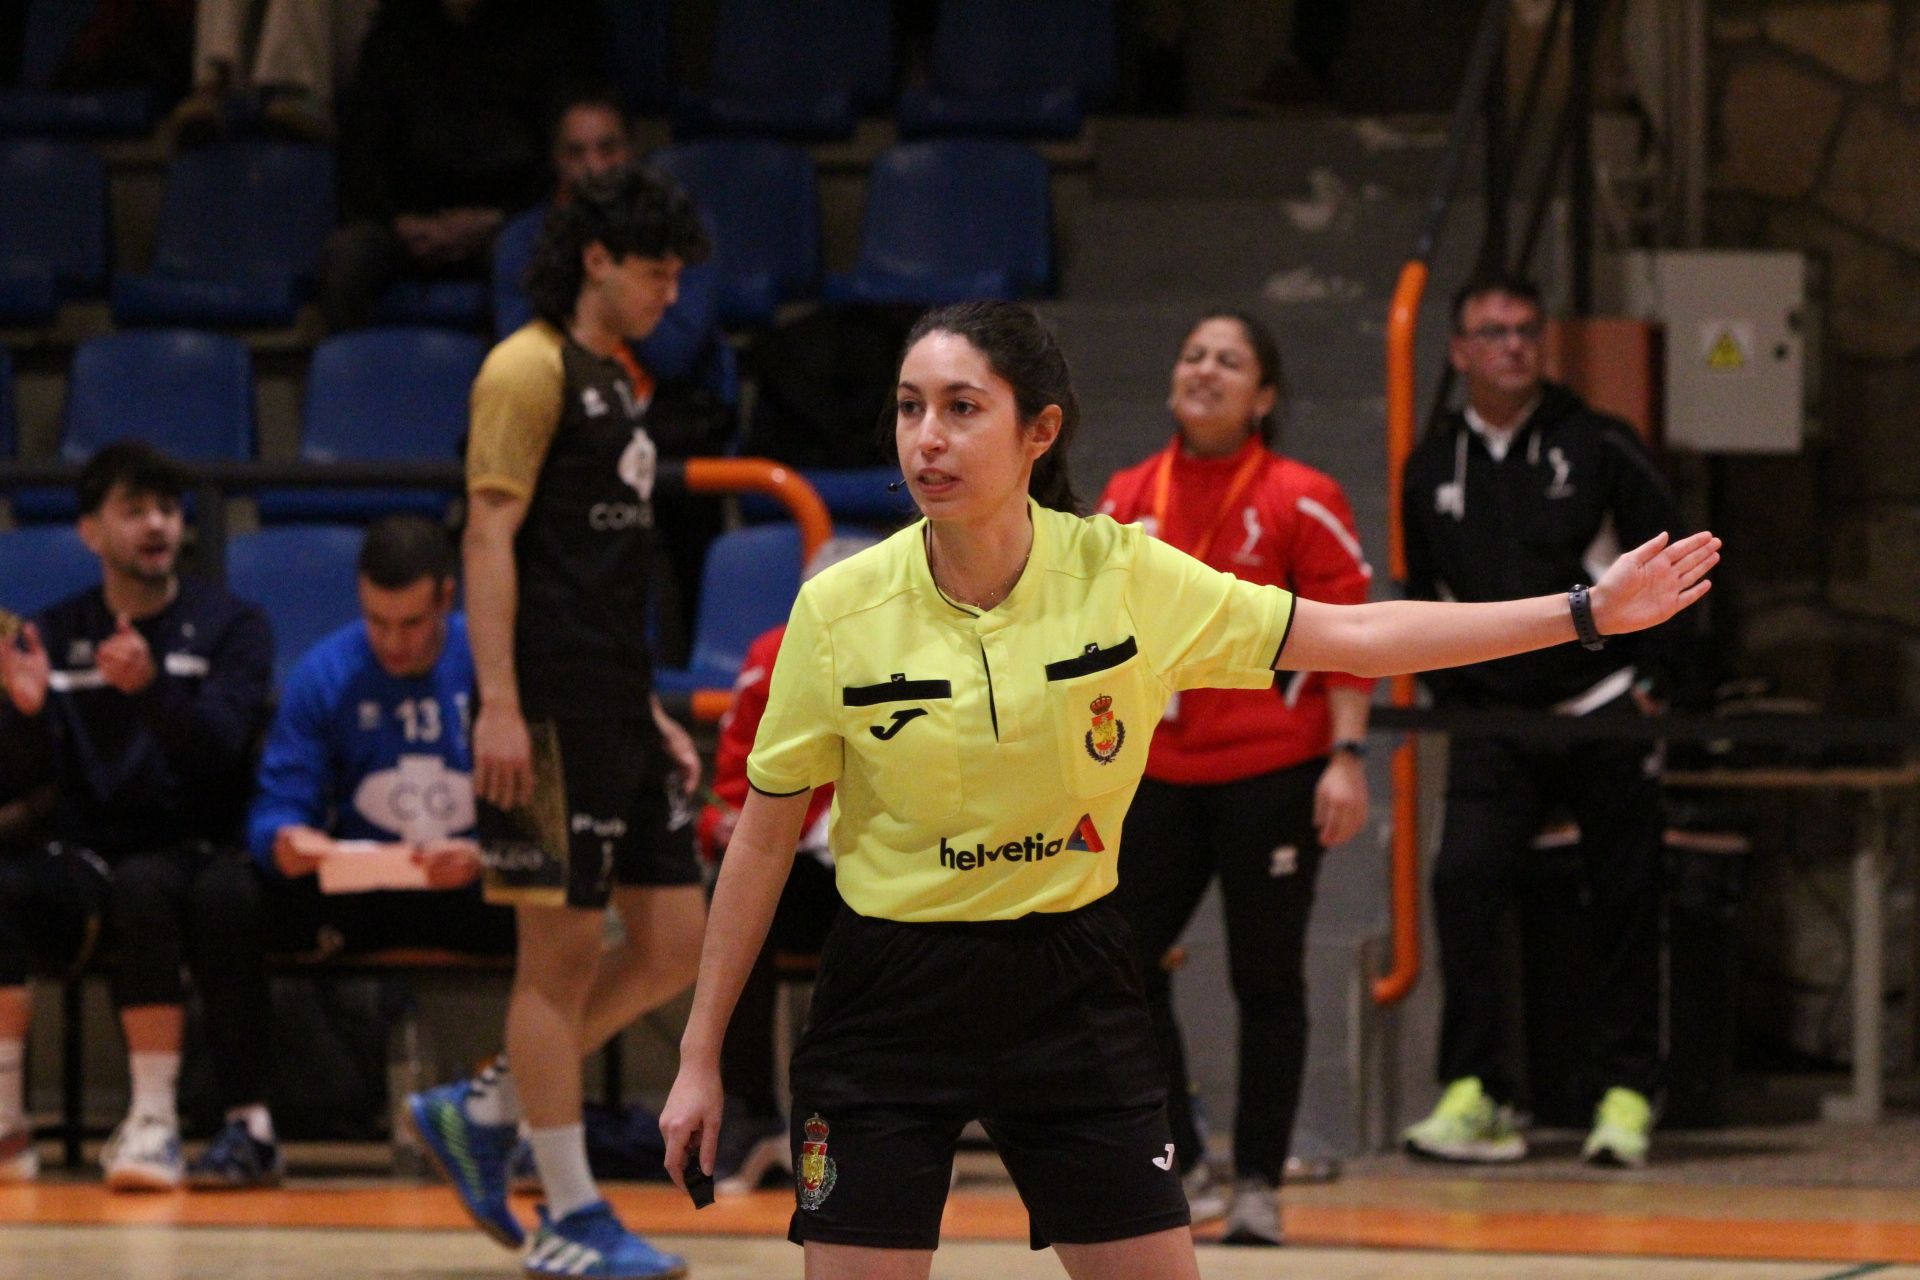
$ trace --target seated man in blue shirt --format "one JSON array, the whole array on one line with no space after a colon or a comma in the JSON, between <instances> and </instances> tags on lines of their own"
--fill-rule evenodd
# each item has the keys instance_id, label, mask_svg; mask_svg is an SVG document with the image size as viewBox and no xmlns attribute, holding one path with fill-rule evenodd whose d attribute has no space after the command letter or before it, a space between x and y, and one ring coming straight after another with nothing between
<instances>
[{"instance_id":1,"label":"seated man in blue shirt","mask_svg":"<svg viewBox=\"0 0 1920 1280\"><path fill-rule=\"evenodd\" d=\"M250 851L268 883L271 934L276 944L293 950L326 954L410 946L509 956L514 948L513 911L481 901L468 728L474 675L464 616L454 612L456 553L445 529L419 516L395 516L376 523L368 532L358 560L358 592L363 617L316 644L290 673L264 751L248 830ZM328 858L356 856L351 842L401 846L432 892L399 889L323 894L314 874Z\"/></svg>"},{"instance_id":2,"label":"seated man in blue shirt","mask_svg":"<svg viewBox=\"0 0 1920 1280\"><path fill-rule=\"evenodd\" d=\"M185 1019L184 967L200 995L225 1127L190 1170L195 1184L246 1186L278 1181L281 1160L267 1108L268 1010L258 883L237 847L251 784L250 757L266 715L272 652L271 625L258 607L177 571L187 476L179 465L145 444L125 441L104 448L84 467L78 483L80 535L101 563L102 583L53 606L0 645L6 714L38 739L56 784L55 844L13 854L0 881L0 1082L27 1030L29 964L68 969L84 964L95 936L112 960L113 994L130 1053L130 1111L101 1154L109 1185L117 1189L170 1189L188 1173L181 1152L176 1097ZM35 1163L15 1134L0 1134L5 1177L30 1177Z\"/></svg>"}]
</instances>

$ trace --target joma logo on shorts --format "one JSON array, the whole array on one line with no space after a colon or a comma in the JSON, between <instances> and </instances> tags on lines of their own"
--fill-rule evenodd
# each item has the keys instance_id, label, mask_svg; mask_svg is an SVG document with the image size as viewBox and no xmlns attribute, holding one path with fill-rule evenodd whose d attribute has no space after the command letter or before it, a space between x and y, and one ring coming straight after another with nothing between
<instances>
[{"instance_id":1,"label":"joma logo on shorts","mask_svg":"<svg viewBox=\"0 0 1920 1280\"><path fill-rule=\"evenodd\" d=\"M997 862L1016 864L1039 862L1056 856L1063 851L1104 852L1104 846L1088 815L1083 815L1071 836L1048 841L1043 832L994 846L978 843L971 849L953 846L944 835L940 841L940 860L943 867L960 871L972 871Z\"/></svg>"}]
</instances>

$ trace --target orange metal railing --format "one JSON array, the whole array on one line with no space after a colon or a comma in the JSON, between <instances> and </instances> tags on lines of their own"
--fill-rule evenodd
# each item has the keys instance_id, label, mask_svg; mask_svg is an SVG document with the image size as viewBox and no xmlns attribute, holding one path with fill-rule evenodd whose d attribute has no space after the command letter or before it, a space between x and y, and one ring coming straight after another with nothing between
<instances>
[{"instance_id":1,"label":"orange metal railing","mask_svg":"<svg viewBox=\"0 0 1920 1280\"><path fill-rule=\"evenodd\" d=\"M1416 381L1415 357L1418 313L1429 275L1427 262L1415 259L1403 266L1392 298L1387 329L1387 414L1390 572L1396 581L1406 580L1405 533L1401 519L1404 464L1414 445ZM1395 1003L1409 993L1420 972L1419 812L1417 748L1410 736L1395 751L1392 764L1393 808L1390 884L1393 960L1390 970L1373 982L1372 997L1379 1004ZM1412 706L1416 697L1414 677L1401 674L1391 682L1391 699L1394 706Z\"/></svg>"}]
</instances>

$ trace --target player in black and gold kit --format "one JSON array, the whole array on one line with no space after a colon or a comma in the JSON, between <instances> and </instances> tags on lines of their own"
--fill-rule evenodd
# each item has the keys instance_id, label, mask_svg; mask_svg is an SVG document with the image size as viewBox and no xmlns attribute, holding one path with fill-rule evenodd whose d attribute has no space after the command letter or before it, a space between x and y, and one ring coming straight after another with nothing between
<instances>
[{"instance_id":1,"label":"player in black and gold kit","mask_svg":"<svg viewBox=\"0 0 1920 1280\"><path fill-rule=\"evenodd\" d=\"M503 1064L411 1100L412 1117L478 1224L505 1244L519 1245L524 1232L506 1205L506 1162L523 1111L547 1201L524 1263L529 1273L625 1278L682 1275L685 1265L622 1228L598 1193L587 1165L581 1118L580 1058L690 983L705 912L690 823L700 764L688 735L654 700L644 619L653 549L655 448L644 427L652 386L626 345L647 335L674 300L681 264L705 258L708 244L690 202L669 181L646 169L626 167L586 180L548 222L526 279L537 316L490 352L473 387L467 465L470 508L464 551L469 628L478 680L474 782L491 899L517 905L519 942ZM611 900L624 922L625 944L603 953L604 909Z\"/></svg>"}]
</instances>

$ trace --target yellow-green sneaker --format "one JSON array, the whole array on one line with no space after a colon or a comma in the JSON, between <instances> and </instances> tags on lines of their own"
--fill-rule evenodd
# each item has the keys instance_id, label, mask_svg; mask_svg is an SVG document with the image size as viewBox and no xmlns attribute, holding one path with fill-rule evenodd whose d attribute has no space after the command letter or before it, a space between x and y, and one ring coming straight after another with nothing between
<instances>
[{"instance_id":1,"label":"yellow-green sneaker","mask_svg":"<svg viewBox=\"0 0 1920 1280\"><path fill-rule=\"evenodd\" d=\"M1653 1110L1648 1099L1638 1091L1614 1086L1606 1092L1596 1109L1594 1126L1583 1147L1583 1159L1590 1164L1636 1169L1645 1168L1648 1158Z\"/></svg>"},{"instance_id":2,"label":"yellow-green sneaker","mask_svg":"<svg viewBox=\"0 0 1920 1280\"><path fill-rule=\"evenodd\" d=\"M1510 1109L1493 1101L1485 1092L1478 1077L1468 1077L1451 1082L1431 1114L1405 1131L1404 1144L1409 1154L1433 1160L1473 1163L1504 1163L1523 1159L1527 1152L1525 1140L1514 1127Z\"/></svg>"}]
</instances>

